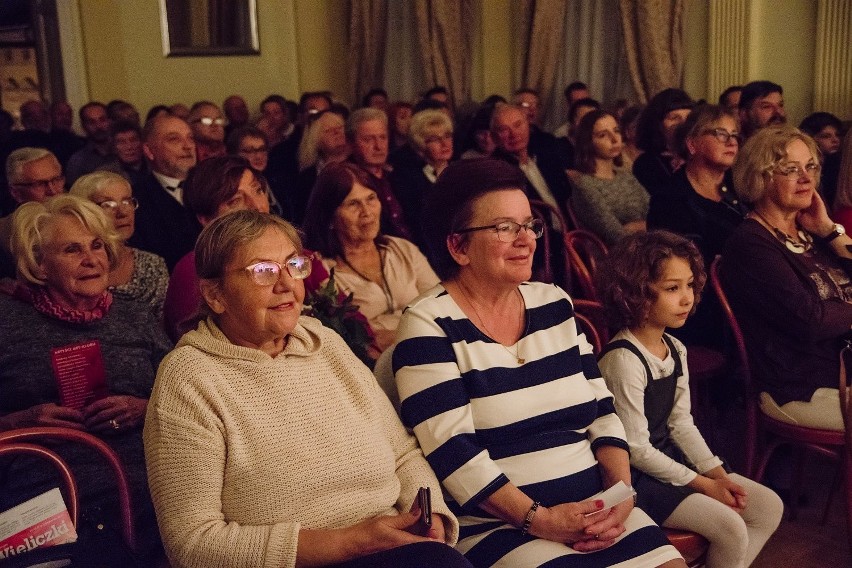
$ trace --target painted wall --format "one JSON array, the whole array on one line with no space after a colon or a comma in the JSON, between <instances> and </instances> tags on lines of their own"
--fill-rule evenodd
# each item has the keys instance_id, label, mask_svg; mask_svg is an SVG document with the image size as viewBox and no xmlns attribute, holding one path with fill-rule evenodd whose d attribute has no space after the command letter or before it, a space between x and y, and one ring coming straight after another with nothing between
<instances>
[{"instance_id":1,"label":"painted wall","mask_svg":"<svg viewBox=\"0 0 852 568\"><path fill-rule=\"evenodd\" d=\"M162 55L158 1L78 0L84 69L65 69L82 77L90 99L107 100L126 97L144 112L155 103L192 102L206 97L218 102L233 93L243 94L254 109L262 98L273 92L295 99L304 90L328 89L343 96L347 91L347 0L257 0L261 52L260 56L168 58ZM751 0L749 79L769 79L782 84L791 120L797 122L811 111L816 4L809 0ZM518 48L514 43L512 29L513 0L481 0L479 15L479 35L474 44L473 96L479 100L492 93L508 95L517 86L514 65ZM685 23L686 49L685 89L697 98L715 99L719 94L706 92L708 4L703 0L686 0ZM76 106L85 101L70 101Z\"/></svg>"},{"instance_id":2,"label":"painted wall","mask_svg":"<svg viewBox=\"0 0 852 568\"><path fill-rule=\"evenodd\" d=\"M813 111L813 91L817 3L810 0L750 0L749 37L744 39L750 44L747 65L747 81L764 79L778 83L783 87L785 102L790 123L796 124ZM686 69L684 76L684 88L694 97L716 102L720 93L707 91L707 78L704 72L707 68L708 26L709 9L706 0L685 0ZM731 38L733 42L741 38Z\"/></svg>"}]
</instances>

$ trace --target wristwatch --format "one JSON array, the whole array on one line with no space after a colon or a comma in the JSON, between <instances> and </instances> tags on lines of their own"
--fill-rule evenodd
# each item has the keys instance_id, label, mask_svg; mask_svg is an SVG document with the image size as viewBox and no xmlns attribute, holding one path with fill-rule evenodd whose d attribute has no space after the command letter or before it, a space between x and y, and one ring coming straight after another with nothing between
<instances>
[{"instance_id":1,"label":"wristwatch","mask_svg":"<svg viewBox=\"0 0 852 568\"><path fill-rule=\"evenodd\" d=\"M821 238L821 241L826 244L829 243L841 235L846 234L846 230L844 226L836 222L833 226L833 230L826 236Z\"/></svg>"}]
</instances>

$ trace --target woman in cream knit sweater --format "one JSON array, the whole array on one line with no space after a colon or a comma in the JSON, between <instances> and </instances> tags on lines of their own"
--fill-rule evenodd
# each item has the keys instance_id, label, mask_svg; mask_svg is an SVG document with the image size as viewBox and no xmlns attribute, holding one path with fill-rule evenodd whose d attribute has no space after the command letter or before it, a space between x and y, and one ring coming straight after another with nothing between
<instances>
[{"instance_id":1,"label":"woman in cream knit sweater","mask_svg":"<svg viewBox=\"0 0 852 568\"><path fill-rule=\"evenodd\" d=\"M298 235L291 225L273 216L253 211L240 211L217 219L205 228L196 245L196 266L210 317L185 336L160 367L149 408L144 435L151 490L166 551L174 566L402 566L470 566L446 543L456 543L458 524L441 499L440 486L412 436L406 432L369 370L356 359L340 337L317 321L300 315L304 291L302 280L310 273L310 259L302 256ZM419 511L410 511L420 487L431 487L433 499L433 527L421 537L418 532Z\"/></svg>"}]
</instances>

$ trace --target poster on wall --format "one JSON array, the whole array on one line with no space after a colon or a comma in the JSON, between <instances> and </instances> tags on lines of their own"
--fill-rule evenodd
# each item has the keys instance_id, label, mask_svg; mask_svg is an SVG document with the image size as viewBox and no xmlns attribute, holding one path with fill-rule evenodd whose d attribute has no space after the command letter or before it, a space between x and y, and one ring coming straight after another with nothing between
<instances>
[{"instance_id":1,"label":"poster on wall","mask_svg":"<svg viewBox=\"0 0 852 568\"><path fill-rule=\"evenodd\" d=\"M0 49L0 106L12 114L18 121L20 105L28 101L41 98L41 91L39 82L36 52L35 47L6 47Z\"/></svg>"}]
</instances>

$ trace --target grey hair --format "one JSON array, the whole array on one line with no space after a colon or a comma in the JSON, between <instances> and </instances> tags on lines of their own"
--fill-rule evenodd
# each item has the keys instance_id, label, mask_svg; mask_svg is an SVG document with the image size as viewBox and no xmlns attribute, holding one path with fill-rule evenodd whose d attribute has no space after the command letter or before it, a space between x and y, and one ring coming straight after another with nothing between
<instances>
[{"instance_id":1,"label":"grey hair","mask_svg":"<svg viewBox=\"0 0 852 568\"><path fill-rule=\"evenodd\" d=\"M11 152L7 158L6 163L6 177L9 183L20 183L23 172L23 167L27 164L44 158L50 156L56 159L55 155L47 149L30 147L22 147Z\"/></svg>"}]
</instances>

